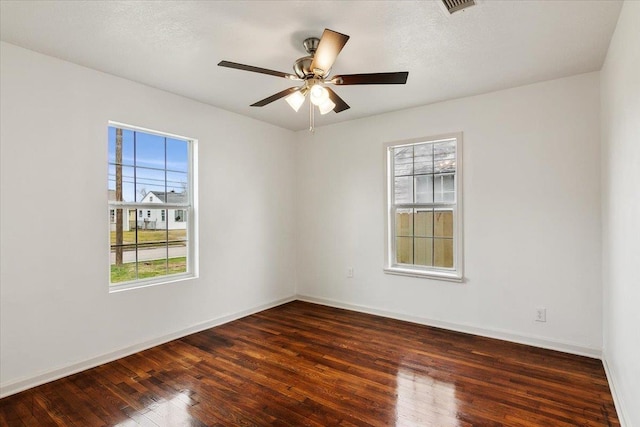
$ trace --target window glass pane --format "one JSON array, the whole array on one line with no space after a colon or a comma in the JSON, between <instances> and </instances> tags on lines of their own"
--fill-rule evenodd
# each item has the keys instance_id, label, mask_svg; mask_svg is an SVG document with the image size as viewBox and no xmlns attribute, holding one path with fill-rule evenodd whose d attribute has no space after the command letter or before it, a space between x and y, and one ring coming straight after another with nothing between
<instances>
[{"instance_id":1,"label":"window glass pane","mask_svg":"<svg viewBox=\"0 0 640 427\"><path fill-rule=\"evenodd\" d=\"M446 202L451 202L451 203L455 202L455 179L454 175L445 175L443 178L443 201Z\"/></svg>"},{"instance_id":2,"label":"window glass pane","mask_svg":"<svg viewBox=\"0 0 640 427\"><path fill-rule=\"evenodd\" d=\"M109 192L108 201L117 201L134 202L134 196L133 169L134 168L125 166L109 165L108 170L108 186ZM122 199L118 201L116 195L117 179L117 170L119 166L121 168L122 178Z\"/></svg>"},{"instance_id":3,"label":"window glass pane","mask_svg":"<svg viewBox=\"0 0 640 427\"><path fill-rule=\"evenodd\" d=\"M164 169L165 167L165 138L161 136L149 134L142 132L135 132L136 162L136 167L142 167Z\"/></svg>"},{"instance_id":4,"label":"window glass pane","mask_svg":"<svg viewBox=\"0 0 640 427\"><path fill-rule=\"evenodd\" d=\"M110 225L110 247L111 283L135 280L135 264L131 265L129 264L135 261L135 253L136 231L129 220L129 214L126 209L113 209L114 213L114 221ZM131 213L135 219L135 210L131 210Z\"/></svg>"},{"instance_id":5,"label":"window glass pane","mask_svg":"<svg viewBox=\"0 0 640 427\"><path fill-rule=\"evenodd\" d=\"M187 232L186 228L182 229L173 229L168 231L168 238L170 249L172 246L177 248L181 247L186 248L187 238ZM186 249L180 251L176 250L169 254L175 256L186 256Z\"/></svg>"},{"instance_id":6,"label":"window glass pane","mask_svg":"<svg viewBox=\"0 0 640 427\"><path fill-rule=\"evenodd\" d=\"M454 175L436 175L434 185L434 202L455 202L455 198Z\"/></svg>"},{"instance_id":7,"label":"window glass pane","mask_svg":"<svg viewBox=\"0 0 640 427\"><path fill-rule=\"evenodd\" d=\"M143 236L143 239L149 238L149 242L139 244L137 252L138 256L138 278L141 279L147 278L187 272L187 242L185 238L186 230L180 230L178 231L169 231L169 240L160 240L154 241L153 239L159 237L152 234L160 233L160 231L152 232L147 231L149 236ZM167 236L166 231L162 231L162 236Z\"/></svg>"},{"instance_id":8,"label":"window glass pane","mask_svg":"<svg viewBox=\"0 0 640 427\"><path fill-rule=\"evenodd\" d=\"M454 172L456 167L455 160L455 141L445 141L447 142L435 143L433 144L434 156L434 173Z\"/></svg>"},{"instance_id":9,"label":"window glass pane","mask_svg":"<svg viewBox=\"0 0 640 427\"><path fill-rule=\"evenodd\" d=\"M128 202L135 202L135 192L134 171L134 167L122 167L123 195L123 201Z\"/></svg>"},{"instance_id":10,"label":"window glass pane","mask_svg":"<svg viewBox=\"0 0 640 427\"><path fill-rule=\"evenodd\" d=\"M166 276L167 274L167 258L152 259L144 260L139 258L138 265L138 279L147 279L151 277ZM146 255L146 250L142 248L138 248L138 254Z\"/></svg>"},{"instance_id":11,"label":"window glass pane","mask_svg":"<svg viewBox=\"0 0 640 427\"><path fill-rule=\"evenodd\" d=\"M146 203L151 202L150 198L154 197L153 202L164 202L165 186L165 172L161 170L137 167L136 170L136 201Z\"/></svg>"},{"instance_id":12,"label":"window glass pane","mask_svg":"<svg viewBox=\"0 0 640 427\"><path fill-rule=\"evenodd\" d=\"M435 238L433 240L434 250L433 265L438 267L453 268L453 239L442 239Z\"/></svg>"},{"instance_id":13,"label":"window glass pane","mask_svg":"<svg viewBox=\"0 0 640 427\"><path fill-rule=\"evenodd\" d=\"M173 257L169 258L168 265L168 274L172 274L187 273L187 259L185 255L181 257Z\"/></svg>"},{"instance_id":14,"label":"window glass pane","mask_svg":"<svg viewBox=\"0 0 640 427\"><path fill-rule=\"evenodd\" d=\"M114 252L112 249L111 255L112 259L111 264L110 279L111 283L118 283L136 280L137 279L137 275L135 257L135 251L128 251L124 252L124 257L125 261L120 264L114 263ZM130 254L134 254L133 255L130 260Z\"/></svg>"},{"instance_id":15,"label":"window glass pane","mask_svg":"<svg viewBox=\"0 0 640 427\"><path fill-rule=\"evenodd\" d=\"M403 147L393 149L394 159L394 176L404 176L413 174L413 149L413 146Z\"/></svg>"},{"instance_id":16,"label":"window glass pane","mask_svg":"<svg viewBox=\"0 0 640 427\"><path fill-rule=\"evenodd\" d=\"M413 218L412 209L398 209L396 212L396 236L413 236Z\"/></svg>"},{"instance_id":17,"label":"window glass pane","mask_svg":"<svg viewBox=\"0 0 640 427\"><path fill-rule=\"evenodd\" d=\"M114 212L112 224L110 226L110 244L113 246L117 246L135 244L135 226L132 228L128 217L125 213L125 209L113 209ZM122 225L122 235L119 239L117 235L118 224Z\"/></svg>"},{"instance_id":18,"label":"window glass pane","mask_svg":"<svg viewBox=\"0 0 640 427\"><path fill-rule=\"evenodd\" d=\"M453 211L436 211L434 217L434 237L444 237L453 238Z\"/></svg>"},{"instance_id":19,"label":"window glass pane","mask_svg":"<svg viewBox=\"0 0 640 427\"><path fill-rule=\"evenodd\" d=\"M413 203L413 176L408 176L406 177L397 177L394 179L395 199L395 203Z\"/></svg>"},{"instance_id":20,"label":"window glass pane","mask_svg":"<svg viewBox=\"0 0 640 427\"><path fill-rule=\"evenodd\" d=\"M167 240L167 230L161 227L160 221L161 217L161 209L153 209L149 218L145 218L145 228L138 231L138 246L137 250L138 262L138 275L140 279L161 275L165 275L167 270L167 251L168 247Z\"/></svg>"},{"instance_id":21,"label":"window glass pane","mask_svg":"<svg viewBox=\"0 0 640 427\"><path fill-rule=\"evenodd\" d=\"M139 243L154 242L166 240L166 235L162 234L166 231L162 219L162 209L145 209L142 221L138 225L139 230L138 241Z\"/></svg>"},{"instance_id":22,"label":"window glass pane","mask_svg":"<svg viewBox=\"0 0 640 427\"><path fill-rule=\"evenodd\" d=\"M419 176L415 176L415 192L416 190L415 199L416 203L433 203L433 175L421 175Z\"/></svg>"},{"instance_id":23,"label":"window glass pane","mask_svg":"<svg viewBox=\"0 0 640 427\"><path fill-rule=\"evenodd\" d=\"M429 238L415 238L414 244L415 256L414 264L418 265L427 266L432 266L432 259L433 239Z\"/></svg>"},{"instance_id":24,"label":"window glass pane","mask_svg":"<svg viewBox=\"0 0 640 427\"><path fill-rule=\"evenodd\" d=\"M167 172L167 190L170 194L169 193L166 203L188 203L187 191L188 185L187 187L188 176L186 173L178 172Z\"/></svg>"},{"instance_id":25,"label":"window glass pane","mask_svg":"<svg viewBox=\"0 0 640 427\"><path fill-rule=\"evenodd\" d=\"M428 143L429 144L421 144L414 146L414 174L428 174L433 173L433 163L432 144Z\"/></svg>"},{"instance_id":26,"label":"window glass pane","mask_svg":"<svg viewBox=\"0 0 640 427\"><path fill-rule=\"evenodd\" d=\"M176 171L186 173L188 172L188 142L183 140L178 140L170 138L167 138L167 169L171 171Z\"/></svg>"},{"instance_id":27,"label":"window glass pane","mask_svg":"<svg viewBox=\"0 0 640 427\"><path fill-rule=\"evenodd\" d=\"M174 274L187 272L187 232L186 227L181 229L175 229L169 230L168 251L169 260L168 273L170 274Z\"/></svg>"},{"instance_id":28,"label":"window glass pane","mask_svg":"<svg viewBox=\"0 0 640 427\"><path fill-rule=\"evenodd\" d=\"M414 218L414 230L415 236L424 237L433 237L433 210L416 210Z\"/></svg>"},{"instance_id":29,"label":"window glass pane","mask_svg":"<svg viewBox=\"0 0 640 427\"><path fill-rule=\"evenodd\" d=\"M409 237L396 237L396 262L404 264L413 264L413 238Z\"/></svg>"}]
</instances>

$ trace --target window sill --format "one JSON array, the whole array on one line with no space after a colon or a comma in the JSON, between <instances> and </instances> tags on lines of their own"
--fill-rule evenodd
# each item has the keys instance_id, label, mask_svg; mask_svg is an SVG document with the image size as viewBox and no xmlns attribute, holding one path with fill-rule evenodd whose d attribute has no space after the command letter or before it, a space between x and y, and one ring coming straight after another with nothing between
<instances>
[{"instance_id":1,"label":"window sill","mask_svg":"<svg viewBox=\"0 0 640 427\"><path fill-rule=\"evenodd\" d=\"M457 272L450 272L428 271L419 269L415 269L398 267L387 267L383 269L385 274L389 274L407 276L428 279L432 279L463 283L465 278Z\"/></svg>"},{"instance_id":2,"label":"window sill","mask_svg":"<svg viewBox=\"0 0 640 427\"><path fill-rule=\"evenodd\" d=\"M194 273L185 273L183 274L179 274L158 278L154 278L132 282L126 282L115 284L110 284L109 289L109 293L114 293L160 285L168 284L183 281L198 278Z\"/></svg>"}]
</instances>

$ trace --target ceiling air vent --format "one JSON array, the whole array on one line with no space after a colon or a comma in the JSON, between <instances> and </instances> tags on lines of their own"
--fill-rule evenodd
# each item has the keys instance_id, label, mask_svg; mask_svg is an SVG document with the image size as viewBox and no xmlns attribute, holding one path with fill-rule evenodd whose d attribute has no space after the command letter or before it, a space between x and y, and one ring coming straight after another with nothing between
<instances>
[{"instance_id":1,"label":"ceiling air vent","mask_svg":"<svg viewBox=\"0 0 640 427\"><path fill-rule=\"evenodd\" d=\"M471 6L476 5L475 0L442 0L442 2L450 14L462 10Z\"/></svg>"}]
</instances>

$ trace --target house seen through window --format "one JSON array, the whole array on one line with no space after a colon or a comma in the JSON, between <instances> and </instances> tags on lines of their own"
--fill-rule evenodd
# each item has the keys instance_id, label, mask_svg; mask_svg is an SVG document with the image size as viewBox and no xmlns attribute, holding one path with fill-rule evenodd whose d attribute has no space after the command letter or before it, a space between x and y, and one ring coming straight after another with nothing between
<instances>
[{"instance_id":1,"label":"house seen through window","mask_svg":"<svg viewBox=\"0 0 640 427\"><path fill-rule=\"evenodd\" d=\"M193 230L186 218L193 215L193 141L163 134L112 124L108 129L108 151L109 155L108 178L108 203L110 211L110 282L112 290L169 281L178 278L194 275L193 245L194 239Z\"/></svg>"}]
</instances>

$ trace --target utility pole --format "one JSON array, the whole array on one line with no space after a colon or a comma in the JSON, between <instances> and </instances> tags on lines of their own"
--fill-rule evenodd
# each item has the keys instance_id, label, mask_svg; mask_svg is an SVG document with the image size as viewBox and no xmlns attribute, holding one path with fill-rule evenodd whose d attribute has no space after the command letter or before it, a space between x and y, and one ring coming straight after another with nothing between
<instances>
[{"instance_id":1,"label":"utility pole","mask_svg":"<svg viewBox=\"0 0 640 427\"><path fill-rule=\"evenodd\" d=\"M116 201L123 202L122 189L122 129L118 128L116 130L116 151L115 155L116 179ZM116 265L123 265L123 213L124 209L120 208L116 208L116 236L115 261Z\"/></svg>"}]
</instances>

